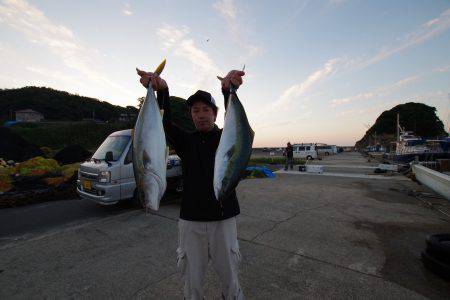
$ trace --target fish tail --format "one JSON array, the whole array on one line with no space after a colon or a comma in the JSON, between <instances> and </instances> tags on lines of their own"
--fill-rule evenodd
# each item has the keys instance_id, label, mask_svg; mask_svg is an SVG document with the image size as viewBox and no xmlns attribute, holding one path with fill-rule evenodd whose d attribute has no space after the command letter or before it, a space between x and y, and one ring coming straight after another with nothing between
<instances>
[{"instance_id":1,"label":"fish tail","mask_svg":"<svg viewBox=\"0 0 450 300\"><path fill-rule=\"evenodd\" d=\"M159 65L154 72L156 74L159 76L162 72L164 68L166 63L166 59L164 59Z\"/></svg>"}]
</instances>

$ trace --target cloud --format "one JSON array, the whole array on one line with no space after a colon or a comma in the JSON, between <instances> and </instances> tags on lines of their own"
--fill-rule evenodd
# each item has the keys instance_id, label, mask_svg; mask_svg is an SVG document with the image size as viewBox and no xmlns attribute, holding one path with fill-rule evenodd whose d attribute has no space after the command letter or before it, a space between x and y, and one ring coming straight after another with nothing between
<instances>
[{"instance_id":1,"label":"cloud","mask_svg":"<svg viewBox=\"0 0 450 300\"><path fill-rule=\"evenodd\" d=\"M129 3L125 3L124 6L125 6L122 10L122 14L126 16L130 16L133 15L133 11L131 11L130 6L130 4Z\"/></svg>"},{"instance_id":2,"label":"cloud","mask_svg":"<svg viewBox=\"0 0 450 300\"><path fill-rule=\"evenodd\" d=\"M234 4L234 0L222 0L213 4L213 7L221 13L224 18L228 21L232 21L236 20L237 10Z\"/></svg>"},{"instance_id":3,"label":"cloud","mask_svg":"<svg viewBox=\"0 0 450 300\"><path fill-rule=\"evenodd\" d=\"M284 28L286 28L292 24L303 12L306 8L310 2L310 0L304 0L295 3L295 7L292 8L292 10L290 10L290 15L286 16L284 19L284 21L280 27L283 31Z\"/></svg>"},{"instance_id":4,"label":"cloud","mask_svg":"<svg viewBox=\"0 0 450 300\"><path fill-rule=\"evenodd\" d=\"M353 96L342 98L336 98L331 101L331 107L335 107L353 102L355 101L366 100L376 97L384 96L390 94L394 91L402 87L410 84L420 79L420 76L414 75L415 76L410 76L400 80L392 84L374 89L374 90L358 94Z\"/></svg>"},{"instance_id":5,"label":"cloud","mask_svg":"<svg viewBox=\"0 0 450 300\"><path fill-rule=\"evenodd\" d=\"M329 4L334 5L340 5L348 1L346 0L329 0Z\"/></svg>"},{"instance_id":6,"label":"cloud","mask_svg":"<svg viewBox=\"0 0 450 300\"><path fill-rule=\"evenodd\" d=\"M440 35L446 31L450 28L450 9L447 9L437 18L428 21L414 31L409 33L402 39L398 45L390 47L385 47L372 57L362 62L356 67L363 68L379 62L408 49L414 47Z\"/></svg>"},{"instance_id":7,"label":"cloud","mask_svg":"<svg viewBox=\"0 0 450 300\"><path fill-rule=\"evenodd\" d=\"M423 25L423 26L428 27L430 27L439 23L439 19L438 18L434 18L436 19L433 19L429 21L424 24Z\"/></svg>"},{"instance_id":8,"label":"cloud","mask_svg":"<svg viewBox=\"0 0 450 300\"><path fill-rule=\"evenodd\" d=\"M5 23L26 37L29 42L44 46L51 51L54 56L59 58L68 67L77 71L82 75L93 81L119 90L125 94L130 95L130 93L120 85L113 82L92 66L96 65L94 59L95 55L94 51L86 47L82 43L69 28L55 23L48 19L43 12L34 6L23 0L4 0L0 6L0 22Z\"/></svg>"},{"instance_id":9,"label":"cloud","mask_svg":"<svg viewBox=\"0 0 450 300\"><path fill-rule=\"evenodd\" d=\"M290 118L280 121L266 122L260 122L255 124L255 126L254 126L256 130L259 130L267 128L275 128L277 129L281 127L284 127L288 125L297 124L301 122L309 119L312 115L312 111L310 110L306 110L302 112L300 116L294 118ZM304 126L304 123L301 125Z\"/></svg>"},{"instance_id":10,"label":"cloud","mask_svg":"<svg viewBox=\"0 0 450 300\"><path fill-rule=\"evenodd\" d=\"M364 93L361 93L354 96L343 98L332 99L332 107L335 107L344 104L352 102L358 100L363 100L373 98L376 94L372 92L368 92Z\"/></svg>"},{"instance_id":11,"label":"cloud","mask_svg":"<svg viewBox=\"0 0 450 300\"><path fill-rule=\"evenodd\" d=\"M432 70L435 72L440 72L440 73L444 72L448 72L450 69L450 65L448 65L444 66L438 67Z\"/></svg>"},{"instance_id":12,"label":"cloud","mask_svg":"<svg viewBox=\"0 0 450 300\"><path fill-rule=\"evenodd\" d=\"M263 51L261 46L254 45L248 42L249 37L249 31L242 28L247 28L239 20L238 15L238 11L234 2L234 0L221 0L213 4L213 8L217 10L219 14L225 21L227 25L229 31L232 38L240 47L244 48L246 52L248 57L259 55ZM247 57L244 57L243 60L247 60Z\"/></svg>"},{"instance_id":13,"label":"cloud","mask_svg":"<svg viewBox=\"0 0 450 300\"><path fill-rule=\"evenodd\" d=\"M407 85L416 81L421 77L417 75L414 76L411 76L398 81L392 85L392 86L388 88L389 90L389 91L393 89L401 87Z\"/></svg>"},{"instance_id":14,"label":"cloud","mask_svg":"<svg viewBox=\"0 0 450 300\"><path fill-rule=\"evenodd\" d=\"M393 100L395 101L386 102L376 106L372 106L360 109L352 109L340 112L340 116L346 117L349 116L359 116L369 114L380 113L388 109L390 109L397 105L398 105L406 101L397 100Z\"/></svg>"},{"instance_id":15,"label":"cloud","mask_svg":"<svg viewBox=\"0 0 450 300\"><path fill-rule=\"evenodd\" d=\"M79 80L74 76L69 75L64 72L56 70L52 70L47 68L34 66L27 66L25 69L28 71L38 75L58 80L60 80L64 81L68 83L72 83L76 80Z\"/></svg>"},{"instance_id":16,"label":"cloud","mask_svg":"<svg viewBox=\"0 0 450 300\"><path fill-rule=\"evenodd\" d=\"M339 58L335 58L329 60L319 69L310 74L305 80L299 83L293 85L287 88L282 94L279 100L274 103L273 106L278 107L289 107L290 104L310 90L316 85L331 76L336 72L338 67L344 61Z\"/></svg>"},{"instance_id":17,"label":"cloud","mask_svg":"<svg viewBox=\"0 0 450 300\"><path fill-rule=\"evenodd\" d=\"M190 33L190 30L188 26L177 27L169 25L165 25L157 30L157 34L161 40L165 49L165 50L172 49L175 56L182 58L191 63L193 69L193 73L196 74L197 82L190 86L193 88L198 87L202 87L206 84L211 83L211 81L217 82L216 76L221 73L219 69L207 53L198 47L193 39L189 37Z\"/></svg>"}]
</instances>

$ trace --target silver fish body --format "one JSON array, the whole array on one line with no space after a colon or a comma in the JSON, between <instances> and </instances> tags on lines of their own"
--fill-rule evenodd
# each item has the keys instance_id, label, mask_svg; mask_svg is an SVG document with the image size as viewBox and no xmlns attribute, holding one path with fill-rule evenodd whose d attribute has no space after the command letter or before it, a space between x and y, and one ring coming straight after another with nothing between
<instances>
[{"instance_id":1,"label":"silver fish body","mask_svg":"<svg viewBox=\"0 0 450 300\"><path fill-rule=\"evenodd\" d=\"M243 106L236 94L232 92L229 97L228 102L223 129L218 148L216 152L214 171L214 191L217 200L221 201L227 197L236 187L243 176L252 152L252 148L254 133L249 123Z\"/></svg>"},{"instance_id":2,"label":"silver fish body","mask_svg":"<svg viewBox=\"0 0 450 300\"><path fill-rule=\"evenodd\" d=\"M167 159L166 140L160 111L154 91L149 84L146 97L141 107L136 123L133 134L133 166L136 184L141 202L146 209L158 210L161 199L166 189L166 179Z\"/></svg>"}]
</instances>

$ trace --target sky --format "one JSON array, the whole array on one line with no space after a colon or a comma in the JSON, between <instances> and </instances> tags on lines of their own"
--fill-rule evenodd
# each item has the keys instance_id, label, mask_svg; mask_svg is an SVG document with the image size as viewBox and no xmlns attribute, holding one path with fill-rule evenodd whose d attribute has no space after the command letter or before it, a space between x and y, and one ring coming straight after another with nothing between
<instances>
[{"instance_id":1,"label":"sky","mask_svg":"<svg viewBox=\"0 0 450 300\"><path fill-rule=\"evenodd\" d=\"M419 102L435 107L448 131L450 112L450 0L394 1L334 0L262 1L253 0L175 1L134 1L0 0L0 88L17 88L25 86L44 86L98 99L122 106L137 105L137 99L147 92L139 83L135 68L152 71L166 57L167 63L161 77L167 81L171 95L186 98L199 89L210 91L219 104L218 126L223 126L223 100L217 75L225 76L229 70L245 68L244 84L237 91L255 133L254 147L282 146L289 142L315 142L342 145L354 145L382 112L402 103Z\"/></svg>"}]
</instances>

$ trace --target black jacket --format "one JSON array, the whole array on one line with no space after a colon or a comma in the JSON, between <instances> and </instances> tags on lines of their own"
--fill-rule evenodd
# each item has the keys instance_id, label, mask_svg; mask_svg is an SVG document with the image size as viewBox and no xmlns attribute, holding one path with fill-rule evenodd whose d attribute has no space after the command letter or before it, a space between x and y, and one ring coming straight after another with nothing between
<instances>
[{"instance_id":1,"label":"black jacket","mask_svg":"<svg viewBox=\"0 0 450 300\"><path fill-rule=\"evenodd\" d=\"M214 172L215 153L220 141L222 130L215 126L213 130L207 133L202 133L198 131L190 132L184 130L172 122L169 98L169 90L157 91L158 102L163 104L164 112L163 121L166 137L182 161L183 183L183 194L180 215L181 219L192 221L214 221L227 219L238 215L240 212L238 201L235 192L231 193L230 197L219 203L214 194L213 182ZM228 93L224 92L225 102L225 108L228 98Z\"/></svg>"},{"instance_id":2,"label":"black jacket","mask_svg":"<svg viewBox=\"0 0 450 300\"><path fill-rule=\"evenodd\" d=\"M291 145L289 146L287 146L286 149L286 157L289 158L293 158L293 146Z\"/></svg>"}]
</instances>

